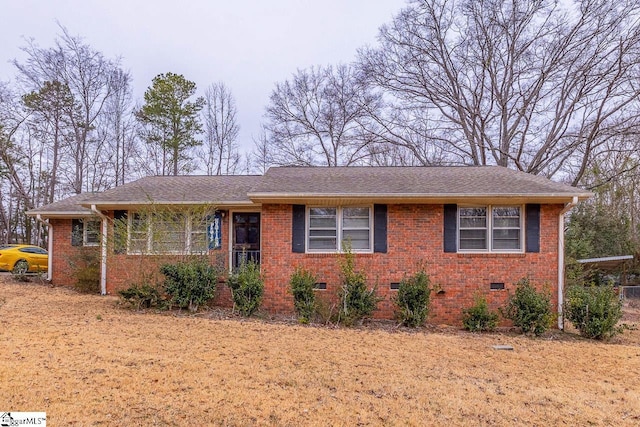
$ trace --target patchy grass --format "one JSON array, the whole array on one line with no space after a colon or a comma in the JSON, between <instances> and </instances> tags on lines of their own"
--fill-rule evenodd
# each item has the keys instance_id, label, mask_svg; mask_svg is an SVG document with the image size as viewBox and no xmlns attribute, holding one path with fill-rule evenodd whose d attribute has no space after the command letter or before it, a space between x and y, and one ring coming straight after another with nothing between
<instances>
[{"instance_id":1,"label":"patchy grass","mask_svg":"<svg viewBox=\"0 0 640 427\"><path fill-rule=\"evenodd\" d=\"M68 289L21 283L0 283L0 409L14 411L46 411L50 425L224 425L228 426L267 425L279 426L328 425L640 425L640 331L632 330L606 344L555 331L537 339L504 333L472 334L453 329L428 328L415 331L391 328L342 329L250 320L211 318L201 314L195 316L131 312L120 307L117 298L78 294ZM491 347L496 344L512 345L515 351L497 351Z\"/></svg>"}]
</instances>

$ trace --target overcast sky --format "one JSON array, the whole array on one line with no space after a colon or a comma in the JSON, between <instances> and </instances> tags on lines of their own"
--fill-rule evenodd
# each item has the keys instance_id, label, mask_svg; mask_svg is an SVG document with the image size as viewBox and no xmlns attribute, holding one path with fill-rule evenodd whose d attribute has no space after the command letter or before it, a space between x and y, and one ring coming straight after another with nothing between
<instances>
[{"instance_id":1,"label":"overcast sky","mask_svg":"<svg viewBox=\"0 0 640 427\"><path fill-rule=\"evenodd\" d=\"M405 4L405 0L189 0L177 1L160 0L150 1L128 0L1 0L2 22L0 26L0 81L12 80L15 72L10 60L24 58L20 49L26 38L33 38L40 47L51 47L60 30L57 23L66 27L72 35L79 35L90 45L108 58L122 57L122 67L132 74L135 98L140 101L155 75L167 72L179 73L196 83L200 93L211 83L222 81L230 87L236 100L241 128L239 142L246 148L251 148L252 138L258 136L260 123L270 93L276 82L287 80L298 68L351 62L355 57L357 48L375 43L379 27L390 20Z\"/></svg>"}]
</instances>

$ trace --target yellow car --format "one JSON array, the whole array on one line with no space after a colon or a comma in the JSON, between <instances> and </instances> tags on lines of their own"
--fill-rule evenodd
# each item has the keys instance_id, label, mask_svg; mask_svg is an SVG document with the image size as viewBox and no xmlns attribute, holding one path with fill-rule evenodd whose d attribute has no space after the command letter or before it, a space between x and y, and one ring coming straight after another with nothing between
<instances>
[{"instance_id":1,"label":"yellow car","mask_svg":"<svg viewBox=\"0 0 640 427\"><path fill-rule=\"evenodd\" d=\"M48 252L37 246L8 244L10 245L0 245L0 270L12 271L15 274L24 274L28 272L46 272L48 269Z\"/></svg>"}]
</instances>

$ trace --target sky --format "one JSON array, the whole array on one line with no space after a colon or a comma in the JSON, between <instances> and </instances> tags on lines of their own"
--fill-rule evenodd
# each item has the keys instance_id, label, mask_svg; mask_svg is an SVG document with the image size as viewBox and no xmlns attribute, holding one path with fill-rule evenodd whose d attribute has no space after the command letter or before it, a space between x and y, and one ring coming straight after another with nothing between
<instances>
[{"instance_id":1,"label":"sky","mask_svg":"<svg viewBox=\"0 0 640 427\"><path fill-rule=\"evenodd\" d=\"M276 83L289 79L296 70L316 65L332 65L354 61L358 47L375 44L379 27L388 22L406 5L405 0L175 0L1 0L2 22L0 26L0 81L12 81L16 71L10 61L25 59L20 47L25 46L25 39L33 38L40 47L52 47L62 25L73 35L81 36L85 42L108 58L121 57L122 68L131 72L135 99L140 102L153 77L166 72L177 73L196 83L200 94L212 83L222 81L231 89L236 101L240 131L238 141L245 150L250 150L260 131L260 124L271 93Z\"/></svg>"}]
</instances>

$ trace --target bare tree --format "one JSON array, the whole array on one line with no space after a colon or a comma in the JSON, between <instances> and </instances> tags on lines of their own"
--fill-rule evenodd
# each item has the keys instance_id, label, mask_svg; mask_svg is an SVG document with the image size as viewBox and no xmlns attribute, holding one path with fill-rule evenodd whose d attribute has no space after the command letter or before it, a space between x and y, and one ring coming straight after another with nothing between
<instances>
[{"instance_id":1,"label":"bare tree","mask_svg":"<svg viewBox=\"0 0 640 427\"><path fill-rule=\"evenodd\" d=\"M239 168L241 158L237 141L239 126L237 122L237 110L234 98L229 88L222 82L211 84L205 91L205 105L202 111L202 121L204 125L204 135L203 146L200 154L204 161L208 175L227 175L236 173Z\"/></svg>"},{"instance_id":2,"label":"bare tree","mask_svg":"<svg viewBox=\"0 0 640 427\"><path fill-rule=\"evenodd\" d=\"M43 150L47 151L51 158L50 162L45 169L49 171L48 196L48 203L52 203L56 197L58 186L58 171L60 167L60 160L64 149L69 147L69 140L72 134L68 118L73 115L76 104L68 86L58 81L46 81L38 91L34 91L22 97L23 103L30 115L28 123L30 130L40 141L43 146Z\"/></svg>"},{"instance_id":3,"label":"bare tree","mask_svg":"<svg viewBox=\"0 0 640 427\"><path fill-rule=\"evenodd\" d=\"M48 187L42 185L41 177L43 173L42 162L42 151L38 144L34 146L34 142L27 131L24 135L21 131L27 115L20 107L19 98L4 84L0 84L0 232L0 236L4 242L31 242L33 229L37 229L36 234L40 234L40 227L34 227L33 220L26 217L24 212L46 201L45 197ZM26 141L15 142L16 138L26 139Z\"/></svg>"},{"instance_id":4,"label":"bare tree","mask_svg":"<svg viewBox=\"0 0 640 427\"><path fill-rule=\"evenodd\" d=\"M361 67L371 83L383 93L388 102L385 114L375 116L383 131L381 135L386 141L407 148L424 164L439 162L483 165L496 164L550 177L561 173L576 185L585 173L589 161L614 135L631 132L637 125L638 110L630 104L640 95L638 80L640 61L640 4L636 1L577 0L571 3L548 0L507 1L503 0L414 0L388 25L381 28L378 47L360 50ZM416 144L427 140L428 150Z\"/></svg>"},{"instance_id":5,"label":"bare tree","mask_svg":"<svg viewBox=\"0 0 640 427\"><path fill-rule=\"evenodd\" d=\"M298 70L289 81L278 83L271 95L269 104L266 111L267 122L265 126L274 164L283 165L321 165L332 166L362 164L367 162L368 151L367 147L376 141L368 130L370 124L370 110L375 111L380 101L379 97L371 93L353 67L346 65L335 67L315 67L305 70Z\"/></svg>"},{"instance_id":6,"label":"bare tree","mask_svg":"<svg viewBox=\"0 0 640 427\"><path fill-rule=\"evenodd\" d=\"M254 146L251 152L248 156L249 165L248 169L253 172L263 175L273 164L270 141L268 140L266 128L262 127L259 137L253 139L253 144Z\"/></svg>"},{"instance_id":7,"label":"bare tree","mask_svg":"<svg viewBox=\"0 0 640 427\"><path fill-rule=\"evenodd\" d=\"M40 91L47 82L59 82L68 87L76 103L76 107L70 113L67 118L73 131L73 143L69 145L68 157L71 161L68 168L61 169L72 191L76 193L83 191L99 191L109 184L99 177L103 171L99 168L89 166L99 164L98 158L100 154L101 145L96 130L107 101L113 93L114 87L111 80L114 75L114 71L119 69L119 61L106 60L102 54L83 42L82 38L70 35L66 28L61 27L62 34L56 39L54 48L39 48L32 39L22 50L28 55L25 63L13 62L19 73L20 81L27 91Z\"/></svg>"},{"instance_id":8,"label":"bare tree","mask_svg":"<svg viewBox=\"0 0 640 427\"><path fill-rule=\"evenodd\" d=\"M135 109L132 97L131 77L129 73L116 68L112 73L111 81L112 89L112 95L107 99L99 128L99 140L104 141L101 163L105 163L109 166L102 168L115 186L121 185L131 179L131 175L135 173L136 164L146 163L139 147L137 135L138 135L137 123L134 116Z\"/></svg>"}]
</instances>

